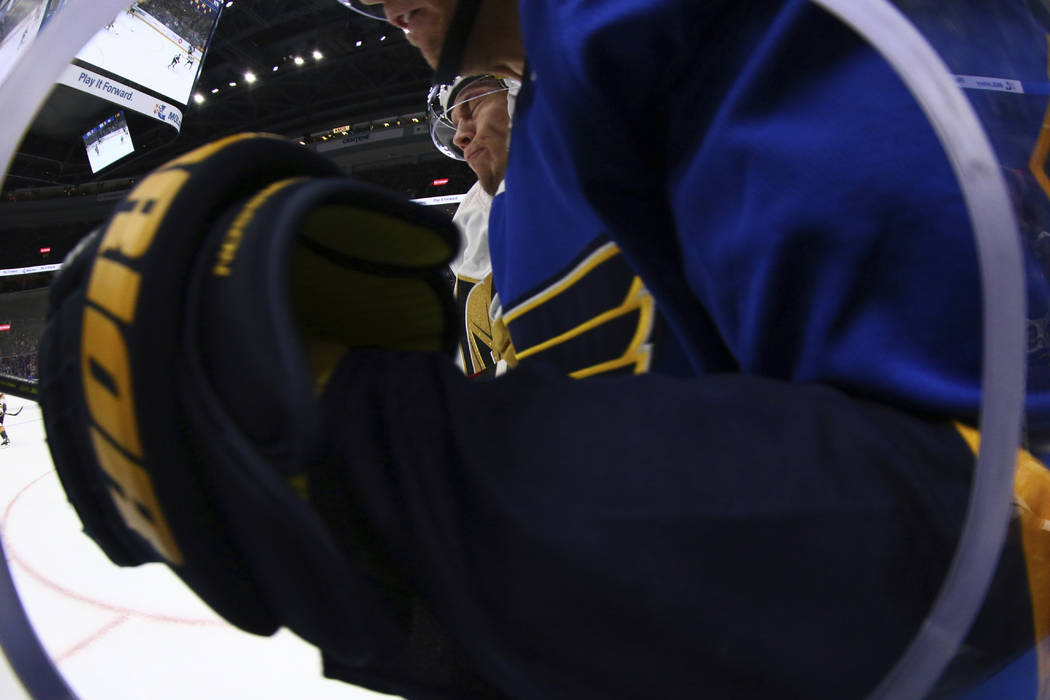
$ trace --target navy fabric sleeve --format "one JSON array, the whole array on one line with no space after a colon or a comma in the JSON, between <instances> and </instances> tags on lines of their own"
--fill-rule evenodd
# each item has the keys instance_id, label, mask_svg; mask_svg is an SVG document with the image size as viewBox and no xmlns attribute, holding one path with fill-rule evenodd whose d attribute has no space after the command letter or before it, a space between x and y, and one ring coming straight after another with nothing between
<instances>
[{"instance_id":1,"label":"navy fabric sleeve","mask_svg":"<svg viewBox=\"0 0 1050 700\"><path fill-rule=\"evenodd\" d=\"M351 353L334 376L324 398L330 448L326 480L339 484L364 515L353 527L366 527L463 648L479 672L510 698L721 697L855 697L873 688L920 623L942 580L966 503L972 456L951 425L928 422L850 399L832 389L730 375L683 382L653 375L572 381L534 363L492 382L471 383L442 357L358 351ZM337 524L339 508L328 499L326 518Z\"/></svg>"}]
</instances>

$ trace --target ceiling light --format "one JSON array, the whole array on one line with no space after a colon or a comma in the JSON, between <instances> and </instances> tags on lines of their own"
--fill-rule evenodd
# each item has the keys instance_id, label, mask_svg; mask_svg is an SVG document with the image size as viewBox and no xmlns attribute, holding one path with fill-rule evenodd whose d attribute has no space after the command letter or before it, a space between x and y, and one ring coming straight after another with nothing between
<instances>
[{"instance_id":1,"label":"ceiling light","mask_svg":"<svg viewBox=\"0 0 1050 700\"><path fill-rule=\"evenodd\" d=\"M272 69L272 72L274 72L278 71L278 66L276 65L274 65Z\"/></svg>"},{"instance_id":2,"label":"ceiling light","mask_svg":"<svg viewBox=\"0 0 1050 700\"><path fill-rule=\"evenodd\" d=\"M253 84L257 79L254 73L248 71L244 73L244 77L245 81L249 84Z\"/></svg>"},{"instance_id":3,"label":"ceiling light","mask_svg":"<svg viewBox=\"0 0 1050 700\"><path fill-rule=\"evenodd\" d=\"M293 60L296 65L303 65L304 61L304 59L300 56L295 56Z\"/></svg>"},{"instance_id":4,"label":"ceiling light","mask_svg":"<svg viewBox=\"0 0 1050 700\"><path fill-rule=\"evenodd\" d=\"M195 102L198 104L202 104L205 100L204 96L202 95L198 92L199 93L195 93L193 97Z\"/></svg>"},{"instance_id":5,"label":"ceiling light","mask_svg":"<svg viewBox=\"0 0 1050 700\"><path fill-rule=\"evenodd\" d=\"M361 47L364 41L358 40L355 44L356 47Z\"/></svg>"},{"instance_id":6,"label":"ceiling light","mask_svg":"<svg viewBox=\"0 0 1050 700\"><path fill-rule=\"evenodd\" d=\"M219 92L219 88L213 88L211 91L212 94L215 94Z\"/></svg>"},{"instance_id":7,"label":"ceiling light","mask_svg":"<svg viewBox=\"0 0 1050 700\"><path fill-rule=\"evenodd\" d=\"M229 0L226 4L225 7L228 8L232 7L233 3L233 0Z\"/></svg>"},{"instance_id":8,"label":"ceiling light","mask_svg":"<svg viewBox=\"0 0 1050 700\"><path fill-rule=\"evenodd\" d=\"M237 83L233 81L232 81L228 83L229 87L236 87L237 85Z\"/></svg>"},{"instance_id":9,"label":"ceiling light","mask_svg":"<svg viewBox=\"0 0 1050 700\"><path fill-rule=\"evenodd\" d=\"M319 60L323 59L323 55L320 51L315 49L312 54L312 55L315 60Z\"/></svg>"},{"instance_id":10,"label":"ceiling light","mask_svg":"<svg viewBox=\"0 0 1050 700\"><path fill-rule=\"evenodd\" d=\"M387 35L384 35L380 37L380 41L385 41L387 37L385 36Z\"/></svg>"}]
</instances>

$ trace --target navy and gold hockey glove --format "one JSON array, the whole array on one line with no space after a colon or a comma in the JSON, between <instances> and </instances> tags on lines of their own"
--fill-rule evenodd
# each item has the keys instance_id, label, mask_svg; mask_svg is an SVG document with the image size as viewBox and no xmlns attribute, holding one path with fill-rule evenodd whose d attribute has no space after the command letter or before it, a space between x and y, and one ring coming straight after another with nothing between
<instances>
[{"instance_id":1,"label":"navy and gold hockey glove","mask_svg":"<svg viewBox=\"0 0 1050 700\"><path fill-rule=\"evenodd\" d=\"M245 630L267 635L284 625L338 659L359 663L398 643L380 619L382 590L363 585L355 591L360 562L351 562L306 501L306 467L317 458L322 438L317 393L346 350L363 347L451 352L455 343L454 309L442 274L459 240L447 216L342 176L328 160L275 137L245 134L229 137L180 157L146 177L115 210L106 224L82 242L53 283L46 329L40 344L41 401L50 447L59 477L88 534L121 566L163 560L221 615Z\"/></svg>"}]
</instances>

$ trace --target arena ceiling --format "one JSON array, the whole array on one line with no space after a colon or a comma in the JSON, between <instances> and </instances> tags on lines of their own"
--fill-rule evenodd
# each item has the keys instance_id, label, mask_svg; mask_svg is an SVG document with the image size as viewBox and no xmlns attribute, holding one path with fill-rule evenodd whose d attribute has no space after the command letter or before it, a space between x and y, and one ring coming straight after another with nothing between
<instances>
[{"instance_id":1,"label":"arena ceiling","mask_svg":"<svg viewBox=\"0 0 1050 700\"><path fill-rule=\"evenodd\" d=\"M186 106L181 134L172 142L169 128L162 125L137 136L138 156L92 177L80 140L89 107L73 93L53 98L37 118L11 168L3 189L83 184L97 179L134 177L195 146L239 131L265 131L290 136L305 135L344 124L353 124L423 110L431 72L415 48L408 44L401 32L387 24L356 15L333 0L234 0L224 8L209 52L205 57L197 89L205 101ZM250 85L243 78L248 70L258 78Z\"/></svg>"}]
</instances>

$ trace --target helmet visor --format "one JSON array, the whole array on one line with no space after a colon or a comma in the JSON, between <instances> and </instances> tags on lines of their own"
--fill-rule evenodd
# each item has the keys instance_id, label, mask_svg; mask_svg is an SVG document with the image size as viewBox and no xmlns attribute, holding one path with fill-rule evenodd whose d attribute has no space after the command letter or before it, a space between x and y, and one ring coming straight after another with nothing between
<instances>
[{"instance_id":1,"label":"helmet visor","mask_svg":"<svg viewBox=\"0 0 1050 700\"><path fill-rule=\"evenodd\" d=\"M504 80L491 76L474 76L476 77L458 78L450 84L433 86L428 97L427 117L432 139L436 148L446 156L460 160L464 159L462 151L454 142L458 124L465 113L464 106L483 97L508 90L508 85Z\"/></svg>"},{"instance_id":2,"label":"helmet visor","mask_svg":"<svg viewBox=\"0 0 1050 700\"><path fill-rule=\"evenodd\" d=\"M360 0L336 0L341 4L353 11L371 18L386 21L386 17L383 3L371 4L366 4Z\"/></svg>"}]
</instances>

